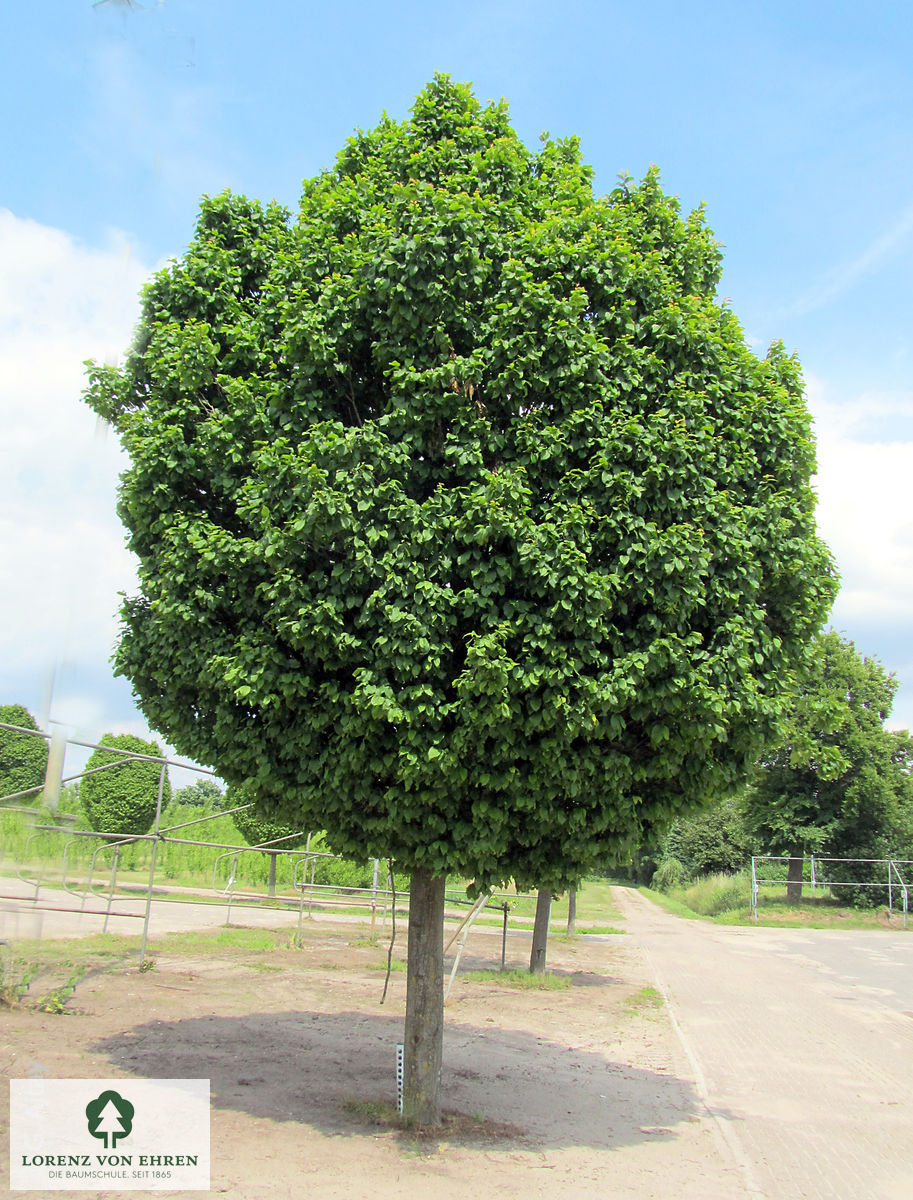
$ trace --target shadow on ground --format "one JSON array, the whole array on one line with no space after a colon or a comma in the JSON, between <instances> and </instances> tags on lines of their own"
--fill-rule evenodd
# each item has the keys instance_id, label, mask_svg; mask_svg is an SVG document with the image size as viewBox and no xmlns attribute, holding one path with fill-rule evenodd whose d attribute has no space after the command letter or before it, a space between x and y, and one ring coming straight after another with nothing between
<instances>
[{"instance_id":1,"label":"shadow on ground","mask_svg":"<svg viewBox=\"0 0 913 1200\"><path fill-rule=\"evenodd\" d=\"M124 1071L147 1078L210 1078L212 1105L271 1120L300 1122L331 1136L365 1134L367 1121L353 1114L354 1103L395 1100L395 1047L402 1038L402 1019L354 1011L330 1014L305 1012L252 1013L241 1017L215 1016L145 1023L97 1042L90 1048ZM611 1149L640 1142L673 1139L676 1125L704 1114L691 1084L670 1075L615 1062L607 1051L574 1049L528 1033L450 1022L445 1033L443 1081L444 1108L513 1127L501 1136L522 1146Z\"/></svg>"}]
</instances>

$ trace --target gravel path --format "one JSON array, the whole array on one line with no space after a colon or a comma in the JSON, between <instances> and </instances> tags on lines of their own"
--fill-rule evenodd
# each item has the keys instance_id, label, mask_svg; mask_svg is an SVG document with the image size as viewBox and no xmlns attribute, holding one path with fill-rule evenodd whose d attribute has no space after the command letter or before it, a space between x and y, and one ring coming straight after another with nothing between
<instances>
[{"instance_id":1,"label":"gravel path","mask_svg":"<svg viewBox=\"0 0 913 1200\"><path fill-rule=\"evenodd\" d=\"M745 1195L757 1197L802 1197L817 1200L899 1200L913 1195L913 933L727 928L672 916L635 891L615 889L628 933L652 966L690 1060L699 1091L742 1171Z\"/></svg>"}]
</instances>

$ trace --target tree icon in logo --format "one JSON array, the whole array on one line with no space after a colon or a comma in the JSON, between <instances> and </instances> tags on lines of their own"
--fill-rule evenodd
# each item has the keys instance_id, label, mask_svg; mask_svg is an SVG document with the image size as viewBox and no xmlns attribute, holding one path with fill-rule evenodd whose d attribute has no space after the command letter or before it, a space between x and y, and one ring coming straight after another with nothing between
<instances>
[{"instance_id":1,"label":"tree icon in logo","mask_svg":"<svg viewBox=\"0 0 913 1200\"><path fill-rule=\"evenodd\" d=\"M103 1092L94 1100L88 1104L85 1111L88 1122L88 1129L92 1136L103 1139L105 1149L114 1149L118 1140L128 1136L132 1129L132 1120L134 1113L134 1106L115 1091L108 1090Z\"/></svg>"}]
</instances>

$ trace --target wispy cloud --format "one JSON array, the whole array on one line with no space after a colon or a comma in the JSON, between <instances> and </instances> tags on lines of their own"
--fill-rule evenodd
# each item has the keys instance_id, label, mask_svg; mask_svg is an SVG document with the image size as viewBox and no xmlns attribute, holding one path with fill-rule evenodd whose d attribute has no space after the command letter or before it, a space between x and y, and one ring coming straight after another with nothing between
<instances>
[{"instance_id":1,"label":"wispy cloud","mask_svg":"<svg viewBox=\"0 0 913 1200\"><path fill-rule=\"evenodd\" d=\"M836 266L785 308L785 315L802 316L825 307L833 301L850 291L866 276L877 270L907 242L913 240L913 205L909 205L887 230L878 236L857 256Z\"/></svg>"}]
</instances>

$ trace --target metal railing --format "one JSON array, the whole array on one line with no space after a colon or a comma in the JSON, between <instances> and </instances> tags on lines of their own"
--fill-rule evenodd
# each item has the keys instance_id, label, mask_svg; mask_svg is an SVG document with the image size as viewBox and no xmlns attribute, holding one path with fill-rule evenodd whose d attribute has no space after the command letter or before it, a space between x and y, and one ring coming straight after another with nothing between
<instances>
[{"instance_id":1,"label":"metal railing","mask_svg":"<svg viewBox=\"0 0 913 1200\"><path fill-rule=\"evenodd\" d=\"M894 911L895 891L903 916L903 926L906 930L909 907L909 886L899 868L907 868L907 878L911 877L912 860L839 858L812 855L811 856L753 856L751 860L751 892L750 909L753 920L759 920L760 890L762 886L809 886L813 890L830 890L842 887L886 890L889 913ZM865 879L836 879L829 876L826 868L830 865L867 867L879 867L883 873L880 881L870 877L875 873L870 871ZM802 859L802 878L794 879L784 878L781 873L773 877L759 874L759 863L791 863ZM808 878L805 871L806 862L809 866Z\"/></svg>"}]
</instances>

